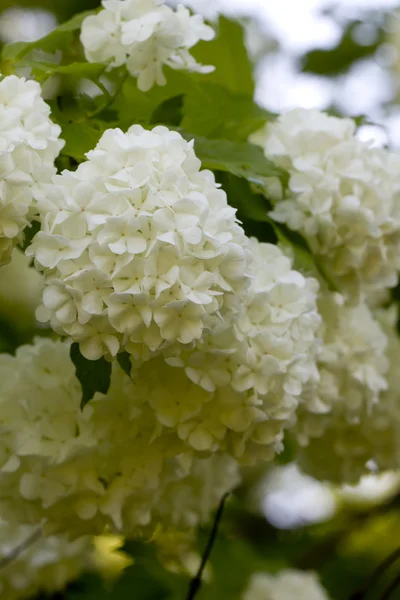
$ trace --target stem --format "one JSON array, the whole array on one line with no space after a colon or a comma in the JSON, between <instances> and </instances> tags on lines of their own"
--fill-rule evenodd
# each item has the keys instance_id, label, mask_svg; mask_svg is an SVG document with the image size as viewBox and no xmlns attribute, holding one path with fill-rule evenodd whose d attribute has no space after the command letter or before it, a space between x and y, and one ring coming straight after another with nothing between
<instances>
[{"instance_id":1,"label":"stem","mask_svg":"<svg viewBox=\"0 0 400 600\"><path fill-rule=\"evenodd\" d=\"M378 565L365 585L359 590L352 595L349 600L362 600L369 590L374 587L377 582L383 573L395 563L400 557L400 547L397 548Z\"/></svg>"},{"instance_id":2,"label":"stem","mask_svg":"<svg viewBox=\"0 0 400 600\"><path fill-rule=\"evenodd\" d=\"M200 566L196 575L191 581L189 587L187 598L187 600L193 600L200 589L202 582L202 576L210 555L217 536L219 524L221 520L226 500L230 494L230 491L222 497L216 514L211 532L204 552L202 558Z\"/></svg>"},{"instance_id":3,"label":"stem","mask_svg":"<svg viewBox=\"0 0 400 600\"><path fill-rule=\"evenodd\" d=\"M381 598L381 600L388 600L394 591L399 587L400 587L400 575L398 575L395 579L384 592Z\"/></svg>"},{"instance_id":4,"label":"stem","mask_svg":"<svg viewBox=\"0 0 400 600\"><path fill-rule=\"evenodd\" d=\"M14 560L18 558L22 553L42 537L42 526L39 527L33 531L31 535L13 550L5 557L0 560L0 569L4 568Z\"/></svg>"},{"instance_id":5,"label":"stem","mask_svg":"<svg viewBox=\"0 0 400 600\"><path fill-rule=\"evenodd\" d=\"M105 110L110 106L111 106L119 94L124 84L128 77L128 73L122 77L122 78L115 92L112 96L108 93L109 98L105 104L104 104L94 111L86 115L87 118L91 118L96 116Z\"/></svg>"}]
</instances>

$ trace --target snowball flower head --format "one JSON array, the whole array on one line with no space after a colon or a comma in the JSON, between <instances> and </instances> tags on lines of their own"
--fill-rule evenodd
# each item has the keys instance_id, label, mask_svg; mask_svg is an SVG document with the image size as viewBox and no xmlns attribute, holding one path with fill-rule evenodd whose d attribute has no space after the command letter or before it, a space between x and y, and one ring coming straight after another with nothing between
<instances>
[{"instance_id":1,"label":"snowball flower head","mask_svg":"<svg viewBox=\"0 0 400 600\"><path fill-rule=\"evenodd\" d=\"M249 245L253 259L250 272L253 280L232 320L216 321L211 331L206 332L189 350L176 346L163 352L165 359L172 369L149 360L140 370L148 375L138 375L138 381L144 384L139 395L149 402L159 421L164 427L177 429L179 437L195 450L212 451L222 449L245 463L253 463L260 459L269 460L281 449L283 430L292 418L303 388L317 376L315 360L319 339L320 319L316 307L318 285L314 279L304 277L292 268L291 260L283 255L279 248L270 244L262 244L253 239ZM158 378L151 378L151 371L159 374Z\"/></svg>"},{"instance_id":2,"label":"snowball flower head","mask_svg":"<svg viewBox=\"0 0 400 600\"><path fill-rule=\"evenodd\" d=\"M0 520L0 560L4 560L16 549L26 544L25 550L3 567L0 574L0 591L1 597L11 600L17 600L43 594L49 595L64 589L67 583L76 579L85 569L93 566L94 551L89 537L82 537L72 541L62 537L50 536L46 537L40 534L40 528L36 527L11 524Z\"/></svg>"},{"instance_id":3,"label":"snowball flower head","mask_svg":"<svg viewBox=\"0 0 400 600\"><path fill-rule=\"evenodd\" d=\"M210 41L215 36L214 30L209 26L205 25L202 16L198 15L191 16L190 11L180 4L175 10L164 4L163 0L102 0L103 9L99 13L88 17L82 22L81 38L87 61L104 63L113 68L126 64L128 70L133 76L138 77L138 86L140 90L147 91L156 84L165 86L166 80L163 70L164 64L174 69L208 73L215 68L198 64L189 51L200 40Z\"/></svg>"},{"instance_id":4,"label":"snowball flower head","mask_svg":"<svg viewBox=\"0 0 400 600\"><path fill-rule=\"evenodd\" d=\"M350 293L361 292L367 294L383 287L395 287L400 266L400 182L398 176L400 165L400 155L380 148L373 148L355 137L355 124L352 120L332 117L316 110L296 109L284 114L274 123L268 124L263 132L258 132L252 139L263 146L267 156L289 172L289 186L285 198L277 203L271 214L273 218L305 236L311 248L326 269L344 290Z\"/></svg>"},{"instance_id":5,"label":"snowball flower head","mask_svg":"<svg viewBox=\"0 0 400 600\"><path fill-rule=\"evenodd\" d=\"M115 362L109 393L105 395L98 393L84 409L80 408L81 391L69 354L69 343L44 339L19 348L15 356L0 354L0 513L11 523L35 524L45 522L46 534L67 532L73 536L102 533L106 526L125 535L152 535L160 524L164 530L185 530L207 520L222 496L239 482L238 465L232 458L225 456L196 457L189 455L180 439L172 432L162 432L147 405L136 397L134 384Z\"/></svg>"},{"instance_id":6,"label":"snowball flower head","mask_svg":"<svg viewBox=\"0 0 400 600\"><path fill-rule=\"evenodd\" d=\"M395 326L396 316L392 310L379 312L379 322L388 340L386 354L389 367L385 375L386 389L382 390L376 402L371 405L363 403L356 412L349 413L345 396L333 407L331 413L324 415L314 415L314 422L311 415L300 417L300 425L304 428L298 439L304 443L306 438L303 419L307 425L306 435L311 436L308 444L299 449L298 461L302 470L319 479L342 483L357 483L360 477L373 471L397 470L400 466L400 398L399 394L400 384L400 372L398 368L398 358L400 350L400 341Z\"/></svg>"},{"instance_id":7,"label":"snowball flower head","mask_svg":"<svg viewBox=\"0 0 400 600\"><path fill-rule=\"evenodd\" d=\"M274 575L265 573L257 573L252 576L248 586L242 598L244 600L292 600L295 598L299 600L328 600L328 596L325 590L320 583L316 574L312 572L305 572L292 569L287 569L279 572Z\"/></svg>"},{"instance_id":8,"label":"snowball flower head","mask_svg":"<svg viewBox=\"0 0 400 600\"><path fill-rule=\"evenodd\" d=\"M299 443L303 445L307 444L309 437L319 437L330 422L332 411L339 412L350 422L357 421L364 412L368 414L379 401L380 393L388 387L386 376L389 364L386 354L388 342L387 335L364 302L356 305L349 304L341 294L326 292L319 297L318 308L323 320L323 342L319 349L318 358L319 381L305 390L301 407L297 414L297 423L295 431Z\"/></svg>"},{"instance_id":9,"label":"snowball flower head","mask_svg":"<svg viewBox=\"0 0 400 600\"><path fill-rule=\"evenodd\" d=\"M179 134L161 126L147 132L140 126L132 126L125 135L120 129L106 130L97 146L75 172L66 171L56 177L40 207L43 212L42 231L37 234L28 252L47 276L42 305L38 312L38 320L49 320L55 330L81 343L81 351L88 358L95 359L104 354L115 355L121 347L138 354L156 350L174 342L188 344L201 337L204 329L211 326L210 317L218 315L223 318L229 304L247 285L249 255L246 236L237 222L234 209L228 206L225 192L218 187L211 171L200 171L201 163L196 157L192 142L186 142Z\"/></svg>"},{"instance_id":10,"label":"snowball flower head","mask_svg":"<svg viewBox=\"0 0 400 600\"><path fill-rule=\"evenodd\" d=\"M61 129L50 120L50 108L42 99L40 85L34 81L30 81L11 75L0 80L0 266L9 261L13 247L22 240L22 232L29 223L35 212L35 204L41 192L41 185L49 180L55 171L54 161L64 144L59 138Z\"/></svg>"}]
</instances>

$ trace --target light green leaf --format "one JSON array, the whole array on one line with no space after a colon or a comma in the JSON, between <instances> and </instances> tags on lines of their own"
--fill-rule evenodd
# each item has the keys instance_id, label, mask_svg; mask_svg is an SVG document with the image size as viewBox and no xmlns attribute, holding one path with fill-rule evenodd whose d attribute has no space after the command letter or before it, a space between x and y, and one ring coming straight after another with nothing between
<instances>
[{"instance_id":1,"label":"light green leaf","mask_svg":"<svg viewBox=\"0 0 400 600\"><path fill-rule=\"evenodd\" d=\"M72 76L78 78L84 78L96 81L105 71L105 66L97 63L77 62L73 62L68 65L59 65L54 63L30 60L32 61L23 61L22 66L27 66L31 68L31 74L39 81L47 78L53 75L61 75Z\"/></svg>"},{"instance_id":2,"label":"light green leaf","mask_svg":"<svg viewBox=\"0 0 400 600\"><path fill-rule=\"evenodd\" d=\"M111 107L117 114L119 125L122 129L127 129L132 125L136 123L146 125L157 122L159 123L168 101L172 101L172 108L175 100L180 96L187 93L197 85L195 80L188 74L170 69L166 68L164 69L168 84L165 86L155 86L147 92L143 92L138 89L136 79L129 77L125 82L119 95L113 103ZM175 118L177 113L175 109ZM169 107L171 110L171 103Z\"/></svg>"},{"instance_id":3,"label":"light green leaf","mask_svg":"<svg viewBox=\"0 0 400 600\"><path fill-rule=\"evenodd\" d=\"M243 28L236 22L228 20L224 17L220 17L216 37L213 41L198 43L191 51L197 61L206 65L212 65L216 67L215 71L209 74L197 74L196 77L201 81L212 81L220 84L235 92L252 95L254 92L254 84L252 68L244 42Z\"/></svg>"},{"instance_id":4,"label":"light green leaf","mask_svg":"<svg viewBox=\"0 0 400 600\"><path fill-rule=\"evenodd\" d=\"M100 128L96 128L93 122L90 123L86 121L81 123L71 123L62 125L62 133L61 137L65 140L66 144L62 150L62 154L73 158L79 162L86 160L85 154L96 146L103 132L107 128L108 124L104 122L99 122L101 126Z\"/></svg>"},{"instance_id":5,"label":"light green leaf","mask_svg":"<svg viewBox=\"0 0 400 600\"><path fill-rule=\"evenodd\" d=\"M96 392L106 394L110 386L111 372L111 364L103 357L97 360L88 360L81 354L78 343L72 343L70 351L70 356L76 370L76 375L81 384L82 392L81 409L92 399Z\"/></svg>"},{"instance_id":6,"label":"light green leaf","mask_svg":"<svg viewBox=\"0 0 400 600\"><path fill-rule=\"evenodd\" d=\"M85 11L76 15L69 20L63 23L47 35L33 42L19 42L5 45L2 50L1 56L3 60L8 60L17 61L21 59L33 50L39 49L45 52L53 53L57 50L68 50L75 33L80 29L83 20L88 16L96 11Z\"/></svg>"},{"instance_id":7,"label":"light green leaf","mask_svg":"<svg viewBox=\"0 0 400 600\"><path fill-rule=\"evenodd\" d=\"M267 120L276 116L255 104L252 94L241 94L233 92L227 88L215 83L199 81L195 89L191 90L185 97L182 111L183 115L182 127L191 132L205 137L229 139L236 141L246 141L251 133L261 128Z\"/></svg>"}]
</instances>

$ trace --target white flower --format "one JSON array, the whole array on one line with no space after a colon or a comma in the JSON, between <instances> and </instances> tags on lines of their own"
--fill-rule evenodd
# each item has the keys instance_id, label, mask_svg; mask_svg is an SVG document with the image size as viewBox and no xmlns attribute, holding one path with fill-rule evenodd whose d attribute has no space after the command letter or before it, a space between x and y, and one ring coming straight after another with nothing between
<instances>
[{"instance_id":1,"label":"white flower","mask_svg":"<svg viewBox=\"0 0 400 600\"><path fill-rule=\"evenodd\" d=\"M138 79L139 90L146 91L156 84L165 86L166 80L163 70L164 64L175 69L209 73L214 67L203 66L197 63L190 53L190 49L201 40L210 41L215 35L212 28L204 24L203 18L199 15L191 16L189 10L180 5L175 10L164 4L163 0L102 0L103 9L99 13L88 17L82 22L81 38L87 61L104 63L113 68L126 63L129 72Z\"/></svg>"},{"instance_id":2,"label":"white flower","mask_svg":"<svg viewBox=\"0 0 400 600\"><path fill-rule=\"evenodd\" d=\"M0 513L11 523L36 524L45 522L45 533L66 532L73 536L102 533L106 526L127 535L152 534L161 524L164 530L186 530L207 520L223 495L239 483L239 466L233 458L219 454L210 456L191 452L173 431L162 428L149 405L138 393L138 383L125 375L118 365L114 364L110 390L107 395L98 394L82 411L80 407L81 391L69 354L69 344L39 338L33 345L20 347L15 356L0 354ZM186 416L176 403L173 422L178 423Z\"/></svg>"},{"instance_id":3,"label":"white flower","mask_svg":"<svg viewBox=\"0 0 400 600\"><path fill-rule=\"evenodd\" d=\"M214 316L224 317L230 305L247 286L250 257L245 236L235 217L235 210L228 206L225 192L219 189L211 172L200 170L201 163L195 156L192 143L188 143L177 133L160 126L149 132L138 126L132 126L126 134L117 129L106 131L96 148L88 154L88 160L74 172L64 171L62 175L54 177L54 185L48 187L46 197L38 204L42 214L42 231L37 234L28 252L46 276L46 287L37 318L50 321L55 330L80 342L82 350L88 358L97 358L104 353L115 355L122 346L134 353L143 354L142 345L153 351L173 343L189 344L202 336L203 331L212 327Z\"/></svg>"},{"instance_id":4,"label":"white flower","mask_svg":"<svg viewBox=\"0 0 400 600\"><path fill-rule=\"evenodd\" d=\"M0 595L8 600L16 600L36 596L36 594L52 594L63 590L68 582L76 580L85 569L93 568L94 550L89 537L82 537L72 541L62 537L40 535L37 527L20 525L0 521L0 561L5 559L17 548L26 544L26 548L1 569L0 576ZM33 540L37 531L38 538L29 545L28 540Z\"/></svg>"},{"instance_id":5,"label":"white flower","mask_svg":"<svg viewBox=\"0 0 400 600\"><path fill-rule=\"evenodd\" d=\"M292 420L303 390L317 378L316 361L320 330L320 320L316 306L317 282L292 269L291 260L283 255L278 247L252 239L249 246L254 260L251 266L252 284L240 297L240 305L235 305L225 319L215 319L213 328L187 349L176 345L164 350L164 358L169 366L163 365L160 357L132 370L132 376L137 384L137 393L144 403L148 401L162 427L177 429L179 437L192 449L199 451L223 450L244 463L253 463L260 459L269 460L281 449L283 430ZM150 376L156 372L158 377Z\"/></svg>"},{"instance_id":6,"label":"white flower","mask_svg":"<svg viewBox=\"0 0 400 600\"><path fill-rule=\"evenodd\" d=\"M243 600L292 600L295 598L299 600L328 600L328 595L320 583L317 574L311 572L307 572L290 569L286 569L275 574L259 573L252 575L248 586L243 596Z\"/></svg>"},{"instance_id":7,"label":"white flower","mask_svg":"<svg viewBox=\"0 0 400 600\"><path fill-rule=\"evenodd\" d=\"M383 287L395 287L400 266L400 185L398 177L400 166L400 155L380 148L372 148L366 143L355 138L355 124L352 120L332 117L314 110L297 109L282 115L276 123L268 124L263 132L258 132L252 139L263 146L267 156L290 173L289 187L286 197L277 203L270 216L304 235L313 251L326 269L346 292L374 293Z\"/></svg>"},{"instance_id":8,"label":"white flower","mask_svg":"<svg viewBox=\"0 0 400 600\"><path fill-rule=\"evenodd\" d=\"M305 443L307 436L311 438L306 446L300 449L298 458L300 466L304 471L320 479L333 481L339 483L356 483L361 476L370 472L371 468L381 471L398 469L400 464L400 404L399 400L400 372L398 368L398 358L400 350L400 341L395 327L396 315L391 310L380 312L378 316L382 329L379 331L377 322L372 326L371 317L363 324L370 329L364 332L366 340L370 336L371 352L368 359L372 363L367 367L348 358L349 362L347 381L342 378L338 380L333 377L335 402L330 413L323 415L301 414L297 434L299 441ZM385 354L389 367L385 376L385 386L381 388L379 396L371 404L371 400L378 390L367 386L379 381L379 362L383 366L382 357L375 356L375 365L372 364L373 354L383 341L383 336L386 337L387 348ZM350 384L350 394L345 387L339 397L336 385L340 381ZM358 395L356 386L357 382L352 372L365 374L367 379L358 381ZM325 384L330 394L330 382L326 379ZM358 332L361 333L362 319L358 324ZM377 366L378 370L372 379L370 377ZM348 340L353 333L349 327Z\"/></svg>"},{"instance_id":9,"label":"white flower","mask_svg":"<svg viewBox=\"0 0 400 600\"><path fill-rule=\"evenodd\" d=\"M13 247L22 240L23 229L28 226L35 213L35 202L40 197L42 184L49 181L55 171L54 161L64 144L59 138L61 129L50 120L50 107L41 99L41 87L37 82L24 80L13 75L0 80L0 265L9 261Z\"/></svg>"},{"instance_id":10,"label":"white flower","mask_svg":"<svg viewBox=\"0 0 400 600\"><path fill-rule=\"evenodd\" d=\"M389 365L386 354L388 339L386 334L365 303L355 305L349 304L341 294L324 292L318 300L318 308L323 320L323 340L318 356L319 381L304 392L302 405L297 414L297 423L294 431L300 444L307 445L309 438L321 436L331 420L331 412L342 414L344 419L350 422L358 421L361 414L371 412L379 400L381 392L387 389L386 375Z\"/></svg>"}]
</instances>

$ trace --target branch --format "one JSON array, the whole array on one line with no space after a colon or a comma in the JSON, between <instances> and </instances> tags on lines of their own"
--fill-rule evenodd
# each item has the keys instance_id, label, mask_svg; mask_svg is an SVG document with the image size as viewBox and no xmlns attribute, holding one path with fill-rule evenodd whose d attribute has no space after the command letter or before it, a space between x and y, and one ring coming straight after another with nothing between
<instances>
[{"instance_id":1,"label":"branch","mask_svg":"<svg viewBox=\"0 0 400 600\"><path fill-rule=\"evenodd\" d=\"M398 575L395 579L388 587L384 592L381 598L381 600L388 600L394 591L399 587L400 587L400 575Z\"/></svg>"},{"instance_id":2,"label":"branch","mask_svg":"<svg viewBox=\"0 0 400 600\"><path fill-rule=\"evenodd\" d=\"M374 587L377 582L387 569L389 569L400 557L400 547L397 548L382 561L374 571L369 579L366 584L352 595L348 600L362 600L371 588Z\"/></svg>"},{"instance_id":3,"label":"branch","mask_svg":"<svg viewBox=\"0 0 400 600\"><path fill-rule=\"evenodd\" d=\"M26 550L37 541L41 538L43 532L42 529L42 525L32 532L32 534L6 556L0 560L0 569L5 568L9 564L16 559Z\"/></svg>"},{"instance_id":4,"label":"branch","mask_svg":"<svg viewBox=\"0 0 400 600\"><path fill-rule=\"evenodd\" d=\"M204 552L202 558L201 564L195 577L191 580L188 591L187 600L193 600L200 589L202 582L203 573L207 563L217 536L219 524L221 520L226 500L230 494L230 491L222 497L216 514L211 532Z\"/></svg>"}]
</instances>

